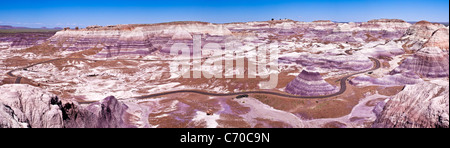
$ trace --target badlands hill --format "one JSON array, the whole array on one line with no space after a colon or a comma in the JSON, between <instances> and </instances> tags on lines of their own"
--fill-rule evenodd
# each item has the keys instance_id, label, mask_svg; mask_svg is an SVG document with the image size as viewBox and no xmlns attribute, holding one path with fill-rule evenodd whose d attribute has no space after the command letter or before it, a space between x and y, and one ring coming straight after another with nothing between
<instances>
[{"instance_id":1,"label":"badlands hill","mask_svg":"<svg viewBox=\"0 0 450 148\"><path fill-rule=\"evenodd\" d=\"M305 96L313 96L328 95L336 92L340 89L336 87L331 85L325 81L324 80L321 76L319 72L315 72L312 70L303 70L295 79L286 86L286 90L285 91L291 94Z\"/></svg>"}]
</instances>

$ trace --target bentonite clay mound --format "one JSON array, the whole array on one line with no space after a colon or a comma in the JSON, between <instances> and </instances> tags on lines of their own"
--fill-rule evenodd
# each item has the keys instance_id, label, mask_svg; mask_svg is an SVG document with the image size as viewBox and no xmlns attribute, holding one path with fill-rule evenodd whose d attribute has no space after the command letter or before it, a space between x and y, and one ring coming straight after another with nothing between
<instances>
[{"instance_id":1,"label":"bentonite clay mound","mask_svg":"<svg viewBox=\"0 0 450 148\"><path fill-rule=\"evenodd\" d=\"M351 84L354 85L384 85L388 86L399 85L409 85L418 83L422 81L418 75L411 71L407 71L405 72L404 72L392 75L385 76L381 78L375 78L368 76L364 75L358 76L348 82Z\"/></svg>"},{"instance_id":2,"label":"bentonite clay mound","mask_svg":"<svg viewBox=\"0 0 450 148\"><path fill-rule=\"evenodd\" d=\"M338 88L326 82L321 76L319 72L314 72L311 70L303 70L296 78L287 85L285 91L291 94L303 96L315 96L326 95L334 93L338 91Z\"/></svg>"},{"instance_id":3,"label":"bentonite clay mound","mask_svg":"<svg viewBox=\"0 0 450 148\"><path fill-rule=\"evenodd\" d=\"M443 52L442 50L436 47L426 47L421 49L416 53L413 56L409 57L403 61L401 65L392 71L391 70L391 74L393 74L408 71L412 71L419 75L423 77L433 78L444 77L448 77L449 75L449 57L448 53Z\"/></svg>"}]
</instances>

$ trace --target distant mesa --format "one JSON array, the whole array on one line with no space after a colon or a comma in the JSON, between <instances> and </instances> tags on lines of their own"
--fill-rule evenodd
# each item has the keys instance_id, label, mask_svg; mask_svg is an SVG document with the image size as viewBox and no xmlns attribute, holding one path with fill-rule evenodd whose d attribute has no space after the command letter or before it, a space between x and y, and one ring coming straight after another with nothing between
<instances>
[{"instance_id":1,"label":"distant mesa","mask_svg":"<svg viewBox=\"0 0 450 148\"><path fill-rule=\"evenodd\" d=\"M58 30L62 30L64 28L59 27L55 27L52 29Z\"/></svg>"},{"instance_id":2,"label":"distant mesa","mask_svg":"<svg viewBox=\"0 0 450 148\"><path fill-rule=\"evenodd\" d=\"M13 26L7 25L0 25L0 29L35 29L50 30L61 30L64 28L56 27L52 28L44 27L36 28L20 27Z\"/></svg>"},{"instance_id":3,"label":"distant mesa","mask_svg":"<svg viewBox=\"0 0 450 148\"><path fill-rule=\"evenodd\" d=\"M28 27L18 27L7 25L0 25L0 29L25 29Z\"/></svg>"},{"instance_id":4,"label":"distant mesa","mask_svg":"<svg viewBox=\"0 0 450 148\"><path fill-rule=\"evenodd\" d=\"M312 22L316 23L334 23L332 21L328 20L317 20Z\"/></svg>"},{"instance_id":5,"label":"distant mesa","mask_svg":"<svg viewBox=\"0 0 450 148\"><path fill-rule=\"evenodd\" d=\"M123 55L147 55L158 50L165 53L169 52L172 45L179 42L192 44L192 39L194 34L200 34L204 35L203 38L209 42L222 43L222 40L227 36L231 36L232 32L227 28L221 24L217 24L201 22L169 22L171 23L147 24L128 24L122 25L100 26L98 25L88 26L84 29L77 29L66 28L62 31L57 32L54 36L50 38L50 45L63 48L67 47L67 51L81 51L96 47L104 48L103 50L96 54L95 57L106 57L108 58ZM62 45L58 44L64 42ZM98 45L100 41L102 44Z\"/></svg>"},{"instance_id":6,"label":"distant mesa","mask_svg":"<svg viewBox=\"0 0 450 148\"><path fill-rule=\"evenodd\" d=\"M97 25L93 25L91 26L87 26L86 29L92 29L101 28L102 26Z\"/></svg>"},{"instance_id":7,"label":"distant mesa","mask_svg":"<svg viewBox=\"0 0 450 148\"><path fill-rule=\"evenodd\" d=\"M319 72L315 72L314 69L308 68L308 70L304 70L292 81L287 85L285 90L286 92L294 95L307 96L313 96L328 95L334 93L338 91L338 88L335 86L333 86L325 81L322 77Z\"/></svg>"},{"instance_id":8,"label":"distant mesa","mask_svg":"<svg viewBox=\"0 0 450 148\"><path fill-rule=\"evenodd\" d=\"M422 27L431 27L426 29L428 30L436 30L438 28L444 27L445 26L439 23L433 23L426 21L422 20L422 21L417 22L414 24L413 25L413 26ZM435 27L436 29L434 29Z\"/></svg>"},{"instance_id":9,"label":"distant mesa","mask_svg":"<svg viewBox=\"0 0 450 148\"><path fill-rule=\"evenodd\" d=\"M374 20L369 20L368 23L376 23L380 22L387 23L395 23L393 22L398 23L406 23L406 21L399 19L372 19Z\"/></svg>"},{"instance_id":10,"label":"distant mesa","mask_svg":"<svg viewBox=\"0 0 450 148\"><path fill-rule=\"evenodd\" d=\"M317 21L313 21L312 24L327 25L331 25L335 24L335 23L329 20L315 20Z\"/></svg>"},{"instance_id":11,"label":"distant mesa","mask_svg":"<svg viewBox=\"0 0 450 148\"><path fill-rule=\"evenodd\" d=\"M425 26L432 25L434 24L428 21L422 20L420 21L415 23L414 25L420 25Z\"/></svg>"},{"instance_id":12,"label":"distant mesa","mask_svg":"<svg viewBox=\"0 0 450 148\"><path fill-rule=\"evenodd\" d=\"M13 27L8 25L0 25L0 29L13 29Z\"/></svg>"}]
</instances>

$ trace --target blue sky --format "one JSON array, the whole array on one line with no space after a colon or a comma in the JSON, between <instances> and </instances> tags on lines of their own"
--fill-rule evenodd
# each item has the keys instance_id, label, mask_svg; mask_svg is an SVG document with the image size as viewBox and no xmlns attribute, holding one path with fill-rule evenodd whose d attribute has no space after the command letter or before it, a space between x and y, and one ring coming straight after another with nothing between
<instances>
[{"instance_id":1,"label":"blue sky","mask_svg":"<svg viewBox=\"0 0 450 148\"><path fill-rule=\"evenodd\" d=\"M408 21L415 21L426 20L436 22L449 22L449 0L313 0L219 0L148 0L144 1L134 0L82 0L72 1L68 0L64 1L50 0L46 1L24 0L16 1L4 1L0 2L0 24L7 25L30 27L67 27L97 25L131 24L142 23L154 23L176 21L202 21L216 23L257 21L285 18L300 21L329 20L344 22L350 21L359 22L382 18L396 18Z\"/></svg>"}]
</instances>

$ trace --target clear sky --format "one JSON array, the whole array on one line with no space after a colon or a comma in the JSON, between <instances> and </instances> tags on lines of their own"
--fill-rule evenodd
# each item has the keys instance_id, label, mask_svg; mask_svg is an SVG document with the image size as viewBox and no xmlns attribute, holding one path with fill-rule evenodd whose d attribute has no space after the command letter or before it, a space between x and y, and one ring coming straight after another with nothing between
<instances>
[{"instance_id":1,"label":"clear sky","mask_svg":"<svg viewBox=\"0 0 450 148\"><path fill-rule=\"evenodd\" d=\"M416 21L425 20L435 22L449 22L449 0L193 0L189 1L185 0L80 0L49 0L45 1L31 0L6 0L0 2L0 24L7 25L30 27L71 27L78 26L83 27L91 25L138 24L136 23L154 23L176 21L202 21L216 23L257 21L285 18L300 21L329 20L341 22L359 22L382 18L395 18L402 19L406 21Z\"/></svg>"}]
</instances>

